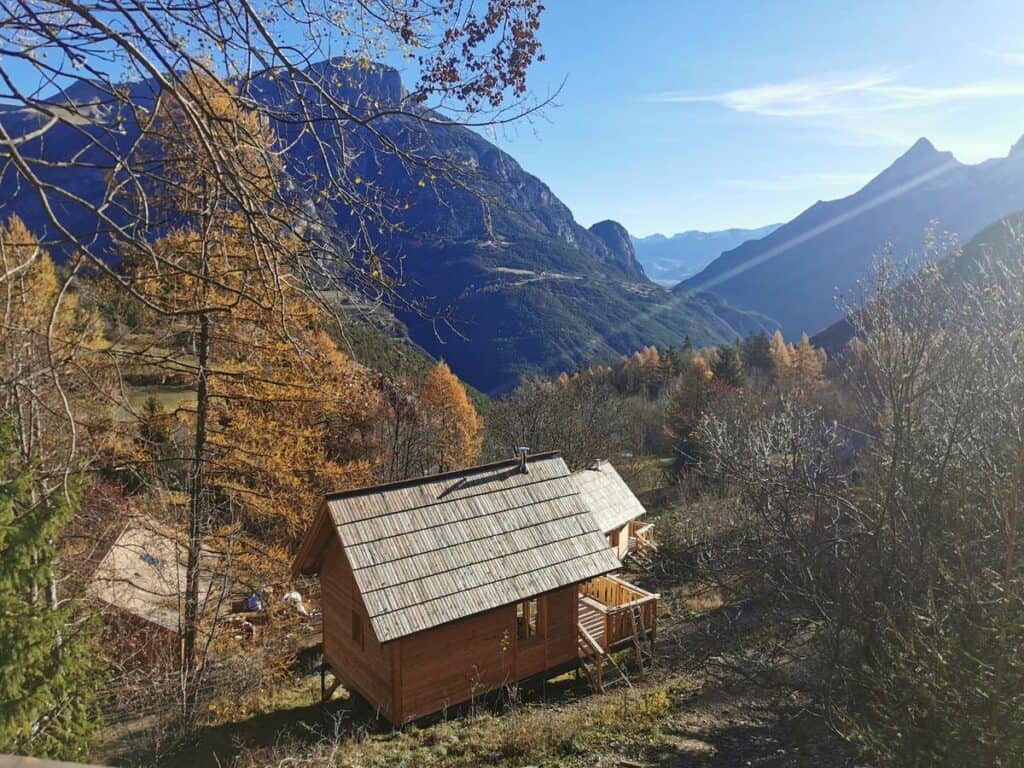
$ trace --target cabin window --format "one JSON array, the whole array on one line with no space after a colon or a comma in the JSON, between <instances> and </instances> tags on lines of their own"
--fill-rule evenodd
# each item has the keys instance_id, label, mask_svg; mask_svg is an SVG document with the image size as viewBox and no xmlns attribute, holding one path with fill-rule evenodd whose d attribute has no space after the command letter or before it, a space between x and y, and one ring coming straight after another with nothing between
<instances>
[{"instance_id":1,"label":"cabin window","mask_svg":"<svg viewBox=\"0 0 1024 768\"><path fill-rule=\"evenodd\" d=\"M616 530L609 535L609 543L612 548L618 548L620 540L620 530Z\"/></svg>"},{"instance_id":2,"label":"cabin window","mask_svg":"<svg viewBox=\"0 0 1024 768\"><path fill-rule=\"evenodd\" d=\"M353 610L351 615L352 621L352 643L363 651L365 648L362 617L357 611Z\"/></svg>"},{"instance_id":3,"label":"cabin window","mask_svg":"<svg viewBox=\"0 0 1024 768\"><path fill-rule=\"evenodd\" d=\"M524 641L542 637L542 617L541 612L542 600L538 598L531 598L517 604L516 613L517 636L519 640Z\"/></svg>"}]
</instances>

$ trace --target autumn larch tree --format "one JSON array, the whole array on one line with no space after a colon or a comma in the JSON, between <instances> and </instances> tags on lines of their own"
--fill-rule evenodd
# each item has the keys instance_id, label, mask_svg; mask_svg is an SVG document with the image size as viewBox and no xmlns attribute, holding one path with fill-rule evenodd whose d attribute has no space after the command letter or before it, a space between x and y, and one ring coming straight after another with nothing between
<instances>
[{"instance_id":1,"label":"autumn larch tree","mask_svg":"<svg viewBox=\"0 0 1024 768\"><path fill-rule=\"evenodd\" d=\"M693 439L694 431L707 413L714 393L713 374L703 357L695 356L681 376L672 395L665 413L665 434L671 440L677 460L684 465L695 463L699 454L699 447Z\"/></svg>"},{"instance_id":2,"label":"autumn larch tree","mask_svg":"<svg viewBox=\"0 0 1024 768\"><path fill-rule=\"evenodd\" d=\"M773 379L780 384L788 384L793 375L794 363L791 347L786 342L780 330L776 330L771 340L770 351Z\"/></svg>"},{"instance_id":3,"label":"autumn larch tree","mask_svg":"<svg viewBox=\"0 0 1024 768\"><path fill-rule=\"evenodd\" d=\"M482 424L476 409L470 401L465 387L453 373L445 362L440 361L425 380L420 396L421 405L424 415L425 443L426 451L425 460L430 471L441 472L473 465L478 461L482 448Z\"/></svg>"},{"instance_id":4,"label":"autumn larch tree","mask_svg":"<svg viewBox=\"0 0 1024 768\"><path fill-rule=\"evenodd\" d=\"M792 355L794 364L796 384L800 391L807 394L820 390L824 383L824 368L827 361L827 355L825 350L814 347L806 333L804 333L801 338Z\"/></svg>"}]
</instances>

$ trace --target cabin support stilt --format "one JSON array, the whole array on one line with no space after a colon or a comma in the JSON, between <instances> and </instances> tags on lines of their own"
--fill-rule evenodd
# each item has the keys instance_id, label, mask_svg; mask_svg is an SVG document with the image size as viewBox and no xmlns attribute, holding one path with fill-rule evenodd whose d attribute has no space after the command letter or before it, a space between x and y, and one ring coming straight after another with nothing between
<instances>
[{"instance_id":1,"label":"cabin support stilt","mask_svg":"<svg viewBox=\"0 0 1024 768\"><path fill-rule=\"evenodd\" d=\"M331 669L329 664L325 659L320 666L321 688L321 703L326 705L330 700L337 688L341 686L342 682L338 675ZM327 674L329 670L333 679L330 685L327 684Z\"/></svg>"}]
</instances>

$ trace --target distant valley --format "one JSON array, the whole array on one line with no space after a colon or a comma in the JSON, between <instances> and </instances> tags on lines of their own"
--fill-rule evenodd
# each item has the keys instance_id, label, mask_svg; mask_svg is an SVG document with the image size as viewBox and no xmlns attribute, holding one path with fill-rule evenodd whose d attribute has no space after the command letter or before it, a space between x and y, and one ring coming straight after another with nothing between
<instances>
[{"instance_id":1,"label":"distant valley","mask_svg":"<svg viewBox=\"0 0 1024 768\"><path fill-rule=\"evenodd\" d=\"M631 237L638 259L648 277L661 285L672 286L697 273L723 253L736 247L747 241L764 237L782 225L774 224L754 229L734 228L716 231L689 230L669 236L655 234L645 237Z\"/></svg>"}]
</instances>

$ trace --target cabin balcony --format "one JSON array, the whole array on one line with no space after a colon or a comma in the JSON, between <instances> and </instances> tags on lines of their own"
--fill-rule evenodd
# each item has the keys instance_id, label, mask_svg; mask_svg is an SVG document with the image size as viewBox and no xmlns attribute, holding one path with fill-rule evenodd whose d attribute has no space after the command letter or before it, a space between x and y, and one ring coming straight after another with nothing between
<instances>
[{"instance_id":1,"label":"cabin balcony","mask_svg":"<svg viewBox=\"0 0 1024 768\"><path fill-rule=\"evenodd\" d=\"M578 601L578 626L586 647L581 643L581 657L587 650L604 654L644 641L653 642L656 629L656 611L659 594L651 593L612 575L597 577L581 584Z\"/></svg>"},{"instance_id":2,"label":"cabin balcony","mask_svg":"<svg viewBox=\"0 0 1024 768\"><path fill-rule=\"evenodd\" d=\"M628 547L628 554L633 555L642 562L651 560L657 548L654 536L654 523L637 520L632 520L627 525Z\"/></svg>"}]
</instances>

